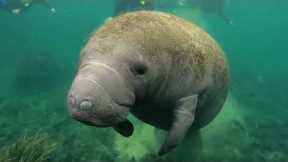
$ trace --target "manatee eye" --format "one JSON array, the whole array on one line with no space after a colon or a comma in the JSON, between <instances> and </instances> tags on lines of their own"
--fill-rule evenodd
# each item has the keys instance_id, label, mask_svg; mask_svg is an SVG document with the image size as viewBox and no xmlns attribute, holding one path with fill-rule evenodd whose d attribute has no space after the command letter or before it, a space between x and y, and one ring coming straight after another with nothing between
<instances>
[{"instance_id":1,"label":"manatee eye","mask_svg":"<svg viewBox=\"0 0 288 162\"><path fill-rule=\"evenodd\" d=\"M144 75L147 71L147 66L143 63L138 63L134 64L134 65L132 69L133 74L134 72L134 75Z\"/></svg>"}]
</instances>

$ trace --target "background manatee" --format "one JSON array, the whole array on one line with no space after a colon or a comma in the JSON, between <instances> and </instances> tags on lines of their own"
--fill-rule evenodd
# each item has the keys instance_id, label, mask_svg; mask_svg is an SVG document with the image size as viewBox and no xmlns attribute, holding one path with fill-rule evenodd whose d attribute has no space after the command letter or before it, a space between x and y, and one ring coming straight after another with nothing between
<instances>
[{"instance_id":1,"label":"background manatee","mask_svg":"<svg viewBox=\"0 0 288 162\"><path fill-rule=\"evenodd\" d=\"M82 52L79 70L69 93L68 101L72 117L87 124L100 127L113 127L116 131L125 136L130 136L133 132L133 124L127 120L128 113L130 112L143 121L158 128L168 130L167 136L159 152L160 155L167 153L183 140L188 130L197 130L212 121L221 109L227 96L228 86L228 67L222 50L214 40L204 31L195 25L175 16L169 14L158 12L139 11L126 14L109 21L93 34Z\"/></svg>"}]
</instances>

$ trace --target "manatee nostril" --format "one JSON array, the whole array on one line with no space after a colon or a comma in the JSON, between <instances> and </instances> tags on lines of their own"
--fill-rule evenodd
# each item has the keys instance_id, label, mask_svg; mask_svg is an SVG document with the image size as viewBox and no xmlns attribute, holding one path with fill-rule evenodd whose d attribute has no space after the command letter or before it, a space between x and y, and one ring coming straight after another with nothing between
<instances>
[{"instance_id":1,"label":"manatee nostril","mask_svg":"<svg viewBox=\"0 0 288 162\"><path fill-rule=\"evenodd\" d=\"M80 105L80 109L83 110L87 110L91 108L92 106L92 102L87 100L85 100L81 102Z\"/></svg>"}]
</instances>

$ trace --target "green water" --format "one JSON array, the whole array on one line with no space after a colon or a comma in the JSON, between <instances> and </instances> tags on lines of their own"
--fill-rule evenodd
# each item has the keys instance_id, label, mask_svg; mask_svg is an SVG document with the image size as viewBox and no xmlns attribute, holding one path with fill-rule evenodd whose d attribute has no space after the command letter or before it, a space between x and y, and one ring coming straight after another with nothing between
<instances>
[{"instance_id":1,"label":"green water","mask_svg":"<svg viewBox=\"0 0 288 162\"><path fill-rule=\"evenodd\" d=\"M190 161L196 158L188 150L195 150L194 145L184 144L164 157L157 157L157 151L161 142L154 128L132 119L136 123L134 136L127 139L117 134L110 128L103 129L86 126L71 119L68 114L66 103L66 95L78 65L79 52L89 37L90 33L96 30L107 18L113 14L114 0L51 0L51 4L57 9L57 14L51 15L45 6L33 6L19 17L0 9L0 126L0 162L5 150L24 136L32 136L39 131L48 136L49 143L57 143L53 150L44 161L58 162L127 161ZM202 151L197 154L197 161L272 161L288 161L288 69L287 61L288 39L288 3L284 0L231 0L226 6L225 12L233 21L232 25L225 23L220 17L213 15L208 15L200 11L193 10L186 6L177 6L161 7L157 9L173 13L186 19L195 22L211 34L221 45L224 49L230 65L231 79L230 95L223 110L213 122L201 131L202 141ZM181 147L185 147L186 152L181 151Z\"/></svg>"}]
</instances>

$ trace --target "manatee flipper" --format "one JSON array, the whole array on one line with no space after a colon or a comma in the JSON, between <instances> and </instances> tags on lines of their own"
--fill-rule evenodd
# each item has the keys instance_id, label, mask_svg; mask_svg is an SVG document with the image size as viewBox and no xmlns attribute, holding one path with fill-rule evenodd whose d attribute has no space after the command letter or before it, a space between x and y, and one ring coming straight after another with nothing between
<instances>
[{"instance_id":1,"label":"manatee flipper","mask_svg":"<svg viewBox=\"0 0 288 162\"><path fill-rule=\"evenodd\" d=\"M134 130L133 124L128 120L127 120L123 122L122 122L117 125L113 127L116 132L117 130L117 132L125 137L128 137L132 135Z\"/></svg>"},{"instance_id":2,"label":"manatee flipper","mask_svg":"<svg viewBox=\"0 0 288 162\"><path fill-rule=\"evenodd\" d=\"M160 155L162 155L170 151L178 145L184 138L187 132L191 126L194 120L195 116L195 112L198 100L198 95L195 95L191 96L185 97L179 100L179 104L176 110L175 114L175 118L171 128L170 129L167 136L158 153Z\"/></svg>"}]
</instances>

